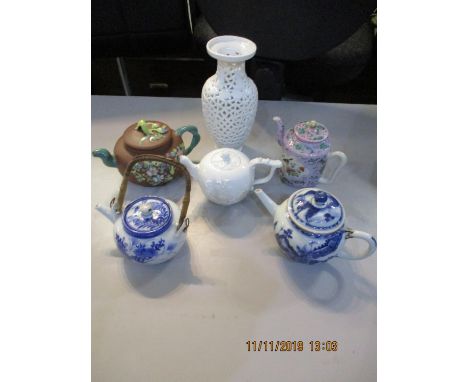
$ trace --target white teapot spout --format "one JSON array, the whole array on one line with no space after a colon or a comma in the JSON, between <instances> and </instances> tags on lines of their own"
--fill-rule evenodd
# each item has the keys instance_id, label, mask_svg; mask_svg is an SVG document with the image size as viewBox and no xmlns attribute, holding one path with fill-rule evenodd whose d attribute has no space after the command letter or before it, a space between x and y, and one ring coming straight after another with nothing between
<instances>
[{"instance_id":1,"label":"white teapot spout","mask_svg":"<svg viewBox=\"0 0 468 382\"><path fill-rule=\"evenodd\" d=\"M255 193L265 207L272 216L274 217L279 206L275 203L273 201L263 190L258 188L254 190Z\"/></svg>"},{"instance_id":2,"label":"white teapot spout","mask_svg":"<svg viewBox=\"0 0 468 382\"><path fill-rule=\"evenodd\" d=\"M183 155L182 154L179 158L180 163L185 166L190 174L194 179L198 180L198 177L199 165L193 163L187 156Z\"/></svg>"},{"instance_id":3,"label":"white teapot spout","mask_svg":"<svg viewBox=\"0 0 468 382\"><path fill-rule=\"evenodd\" d=\"M117 217L117 212L112 209L108 207L103 206L99 204L98 204L94 207L113 223L116 221Z\"/></svg>"}]
</instances>

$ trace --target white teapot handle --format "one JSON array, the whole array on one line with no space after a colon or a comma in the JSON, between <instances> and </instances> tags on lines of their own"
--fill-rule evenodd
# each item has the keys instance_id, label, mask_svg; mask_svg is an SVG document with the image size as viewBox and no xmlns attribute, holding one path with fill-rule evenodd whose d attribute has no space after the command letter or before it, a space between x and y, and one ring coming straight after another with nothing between
<instances>
[{"instance_id":1,"label":"white teapot handle","mask_svg":"<svg viewBox=\"0 0 468 382\"><path fill-rule=\"evenodd\" d=\"M327 165L329 160L329 159L333 157L337 157L339 160L338 164L332 172L332 173L329 178L324 177L320 177L319 182L325 184L329 184L334 181L335 178L337 174L342 167L346 165L347 161L347 155L340 151L336 151L329 154L328 153L327 161Z\"/></svg>"},{"instance_id":2,"label":"white teapot handle","mask_svg":"<svg viewBox=\"0 0 468 382\"><path fill-rule=\"evenodd\" d=\"M342 250L338 253L338 257L345 259L352 260L360 260L370 256L376 251L377 244L374 237L368 233L347 228L346 233L345 240L354 238L363 240L367 241L368 245L367 250L355 256L348 253Z\"/></svg>"},{"instance_id":3,"label":"white teapot handle","mask_svg":"<svg viewBox=\"0 0 468 382\"><path fill-rule=\"evenodd\" d=\"M273 176L276 168L281 168L283 163L279 160L274 160L263 158L255 158L250 161L250 165L253 166L260 164L266 165L271 167L269 174L265 177L258 179L254 180L253 185L256 185L265 183L269 181Z\"/></svg>"}]
</instances>

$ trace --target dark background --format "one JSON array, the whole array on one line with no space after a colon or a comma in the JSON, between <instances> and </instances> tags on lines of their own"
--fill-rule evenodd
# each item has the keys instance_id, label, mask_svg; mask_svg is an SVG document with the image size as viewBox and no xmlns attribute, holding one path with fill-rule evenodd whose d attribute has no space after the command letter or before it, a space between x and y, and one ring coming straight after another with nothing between
<instances>
[{"instance_id":1,"label":"dark background","mask_svg":"<svg viewBox=\"0 0 468 382\"><path fill-rule=\"evenodd\" d=\"M200 97L203 82L216 71L216 61L207 55L205 45L209 39L218 35L229 34L247 37L257 44L257 55L247 62L247 73L255 82L259 91L259 98L272 100L287 99L328 102L376 104L377 41L371 16L376 8L376 0L127 0L92 0L92 95L111 95Z\"/></svg>"}]
</instances>

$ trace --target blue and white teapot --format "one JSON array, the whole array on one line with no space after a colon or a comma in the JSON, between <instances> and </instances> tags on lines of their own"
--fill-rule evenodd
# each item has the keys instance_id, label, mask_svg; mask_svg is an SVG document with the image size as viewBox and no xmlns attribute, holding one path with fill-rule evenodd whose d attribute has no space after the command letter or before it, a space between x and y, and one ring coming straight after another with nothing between
<instances>
[{"instance_id":1,"label":"blue and white teapot","mask_svg":"<svg viewBox=\"0 0 468 382\"><path fill-rule=\"evenodd\" d=\"M345 227L345 211L339 200L331 194L317 188L304 188L295 192L279 206L275 203L260 189L256 189L255 193L263 204L274 218L274 228L276 240L284 253L293 260L303 263L313 264L319 262L324 262L334 257L338 257L352 260L363 259L373 254L376 249L376 241L370 234ZM343 250L345 240L351 238L364 239L368 244L367 250L360 254L352 255Z\"/></svg>"},{"instance_id":2,"label":"blue and white teapot","mask_svg":"<svg viewBox=\"0 0 468 382\"><path fill-rule=\"evenodd\" d=\"M158 264L169 260L174 257L183 245L186 239L186 231L189 224L189 220L186 215L190 199L191 181L189 173L183 165L162 156L149 154L136 156L128 165L123 178L117 201L110 209L97 204L96 208L114 223L114 239L120 252L135 262L147 264ZM186 182L185 193L181 209L172 201L155 196L144 196L130 202L123 209L123 204L130 174L134 165L143 161L163 162L175 167L176 171L184 175Z\"/></svg>"}]
</instances>

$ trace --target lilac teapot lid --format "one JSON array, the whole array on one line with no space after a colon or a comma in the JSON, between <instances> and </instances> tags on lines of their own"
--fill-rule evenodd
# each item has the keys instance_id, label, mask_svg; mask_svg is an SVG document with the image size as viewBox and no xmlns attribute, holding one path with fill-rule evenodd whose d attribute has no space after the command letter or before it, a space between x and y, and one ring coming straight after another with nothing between
<instances>
[{"instance_id":1,"label":"lilac teapot lid","mask_svg":"<svg viewBox=\"0 0 468 382\"><path fill-rule=\"evenodd\" d=\"M323 156L327 154L330 148L329 138L328 140L329 133L327 127L315 121L311 120L298 123L292 128L287 131L285 143L290 147L290 149L302 156L312 157L319 156Z\"/></svg>"},{"instance_id":2,"label":"lilac teapot lid","mask_svg":"<svg viewBox=\"0 0 468 382\"><path fill-rule=\"evenodd\" d=\"M328 234L337 231L344 225L345 215L343 207L338 199L331 194L317 188L305 188L299 190L292 194L288 201L288 209L289 215L294 224L304 231L321 234Z\"/></svg>"},{"instance_id":3,"label":"lilac teapot lid","mask_svg":"<svg viewBox=\"0 0 468 382\"><path fill-rule=\"evenodd\" d=\"M153 196L144 196L133 201L125 208L122 221L124 229L129 235L140 238L150 238L164 233L171 225L173 217L171 207L164 199Z\"/></svg>"},{"instance_id":4,"label":"lilac teapot lid","mask_svg":"<svg viewBox=\"0 0 468 382\"><path fill-rule=\"evenodd\" d=\"M323 141L328 138L328 129L323 125L312 120L310 121L300 122L294 126L294 133L297 138L303 142L308 143L318 143Z\"/></svg>"}]
</instances>

